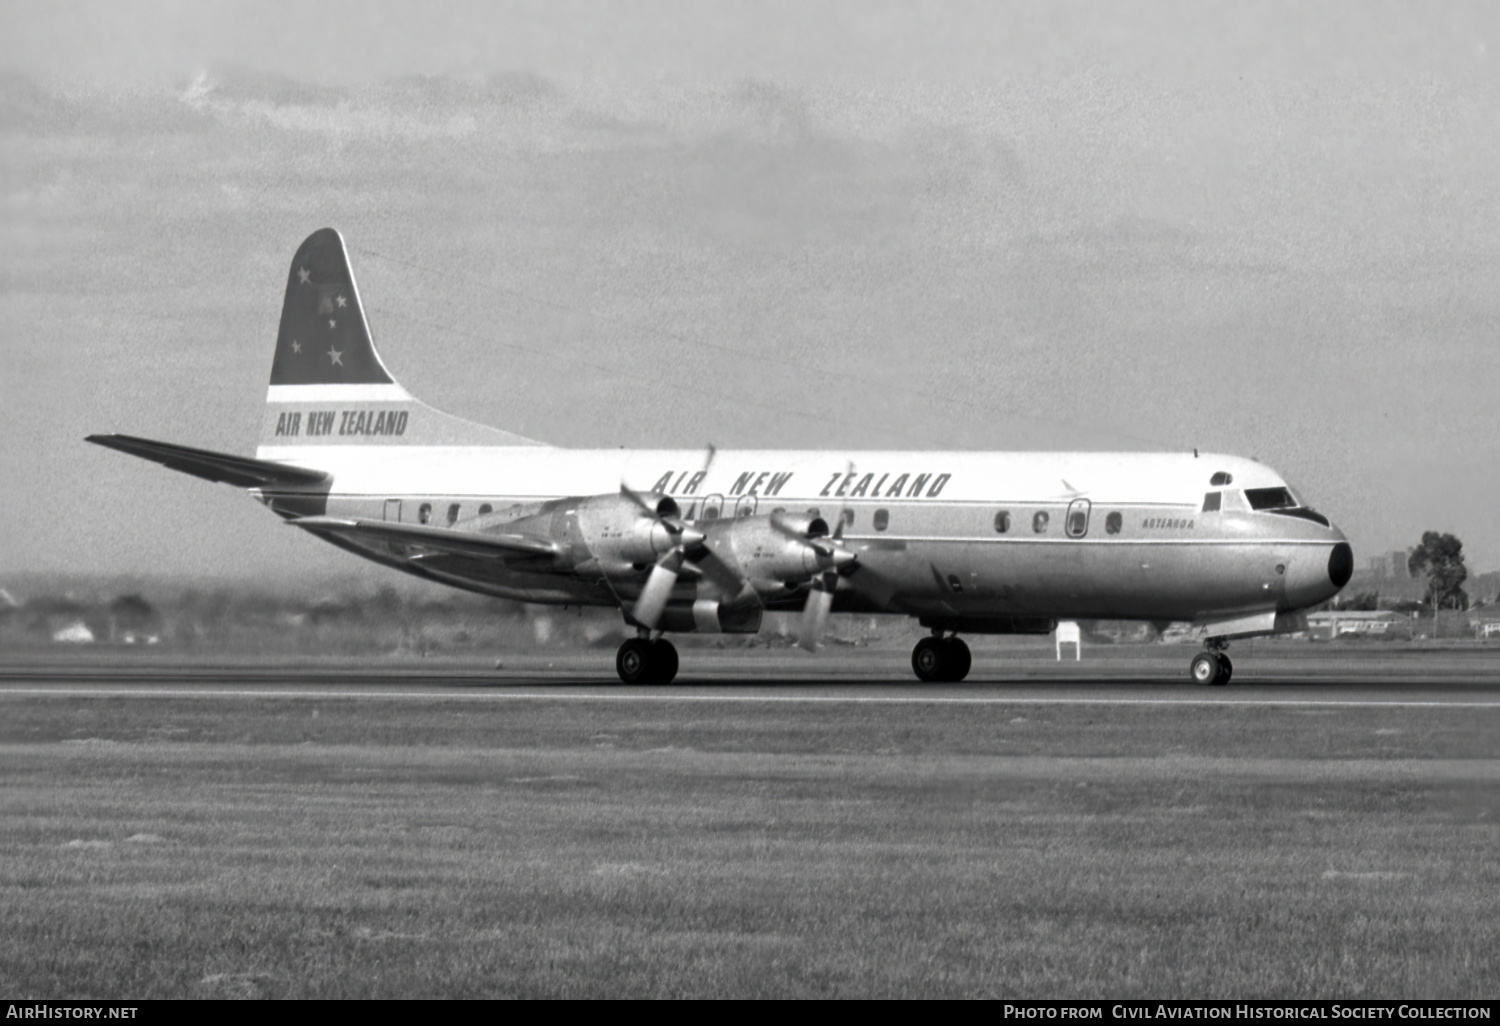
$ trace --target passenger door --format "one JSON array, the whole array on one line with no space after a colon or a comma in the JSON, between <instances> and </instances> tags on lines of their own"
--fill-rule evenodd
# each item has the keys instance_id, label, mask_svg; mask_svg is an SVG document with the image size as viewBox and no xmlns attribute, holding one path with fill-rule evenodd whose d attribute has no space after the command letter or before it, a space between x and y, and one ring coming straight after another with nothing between
<instances>
[{"instance_id":1,"label":"passenger door","mask_svg":"<svg viewBox=\"0 0 1500 1026\"><path fill-rule=\"evenodd\" d=\"M1069 505L1065 519L1065 528L1067 536L1071 538L1081 538L1085 536L1088 530L1091 506L1090 500L1084 499L1076 499Z\"/></svg>"}]
</instances>

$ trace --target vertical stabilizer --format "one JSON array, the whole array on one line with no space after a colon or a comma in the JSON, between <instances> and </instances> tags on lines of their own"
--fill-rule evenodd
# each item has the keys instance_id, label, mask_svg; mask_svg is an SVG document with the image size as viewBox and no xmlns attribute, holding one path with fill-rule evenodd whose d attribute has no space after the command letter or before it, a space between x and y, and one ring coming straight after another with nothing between
<instances>
[{"instance_id":1,"label":"vertical stabilizer","mask_svg":"<svg viewBox=\"0 0 1500 1026\"><path fill-rule=\"evenodd\" d=\"M304 446L353 445L429 445L496 446L537 445L534 441L442 413L413 398L390 374L374 345L341 235L330 227L312 233L298 249L290 266L267 396L267 407L260 440L260 455L288 459Z\"/></svg>"}]
</instances>

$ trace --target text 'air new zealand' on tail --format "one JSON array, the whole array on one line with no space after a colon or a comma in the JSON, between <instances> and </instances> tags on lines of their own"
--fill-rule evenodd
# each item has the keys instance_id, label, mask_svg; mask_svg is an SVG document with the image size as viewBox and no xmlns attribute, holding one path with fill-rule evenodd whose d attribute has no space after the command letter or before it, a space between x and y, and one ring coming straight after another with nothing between
<instances>
[{"instance_id":1,"label":"text 'air new zealand' on tail","mask_svg":"<svg viewBox=\"0 0 1500 1026\"><path fill-rule=\"evenodd\" d=\"M341 235L330 227L312 233L297 250L290 267L273 362L258 457L309 462L307 447L360 445L483 446L538 445L535 441L439 412L415 399L393 378L374 347Z\"/></svg>"}]
</instances>

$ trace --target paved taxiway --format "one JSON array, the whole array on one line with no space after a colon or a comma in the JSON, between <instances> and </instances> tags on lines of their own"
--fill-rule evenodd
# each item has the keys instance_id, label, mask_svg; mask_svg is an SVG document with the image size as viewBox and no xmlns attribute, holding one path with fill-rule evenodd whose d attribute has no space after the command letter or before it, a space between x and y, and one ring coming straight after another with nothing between
<instances>
[{"instance_id":1,"label":"paved taxiway","mask_svg":"<svg viewBox=\"0 0 1500 1026\"><path fill-rule=\"evenodd\" d=\"M510 670L395 668L202 668L100 667L0 669L0 696L44 696L90 698L359 699L486 702L723 703L894 705L1339 706L1444 707L1500 710L1500 659L1403 674L1373 674L1340 664L1269 667L1272 672L1246 672L1225 688L1204 688L1170 677L1123 673L1112 679L1107 670L1068 674L1064 667L1041 667L1047 674L1021 673L1009 679L973 679L957 685L932 685L872 675L809 674L805 664L792 673L784 663L741 659L685 669L678 682L666 687L624 687L592 666L560 668L532 665Z\"/></svg>"}]
</instances>

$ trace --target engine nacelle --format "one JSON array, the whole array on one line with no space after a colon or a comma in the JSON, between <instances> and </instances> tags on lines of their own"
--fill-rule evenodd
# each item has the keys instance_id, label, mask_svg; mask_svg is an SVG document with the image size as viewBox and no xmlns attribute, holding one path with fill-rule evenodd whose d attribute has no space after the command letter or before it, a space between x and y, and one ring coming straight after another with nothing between
<instances>
[{"instance_id":1,"label":"engine nacelle","mask_svg":"<svg viewBox=\"0 0 1500 1026\"><path fill-rule=\"evenodd\" d=\"M625 495L616 493L562 499L548 502L535 514L513 522L512 529L548 537L564 546L568 554L565 559L574 571L584 571L592 567L609 577L633 573L655 561L678 544L678 538L661 518L679 518L681 512L676 502L669 497L653 493L639 495L651 512Z\"/></svg>"},{"instance_id":2,"label":"engine nacelle","mask_svg":"<svg viewBox=\"0 0 1500 1026\"><path fill-rule=\"evenodd\" d=\"M843 552L827 539L828 525L822 518L805 514L778 513L720 522L706 526L706 545L721 559L735 567L742 576L753 582L803 583L843 561L834 555Z\"/></svg>"},{"instance_id":3,"label":"engine nacelle","mask_svg":"<svg viewBox=\"0 0 1500 1026\"><path fill-rule=\"evenodd\" d=\"M651 563L677 544L676 538L660 518L680 516L678 504L670 497L653 494L640 496L654 509L655 517L624 495L602 495L580 500L577 507L577 529L585 546L607 572L616 565Z\"/></svg>"}]
</instances>

